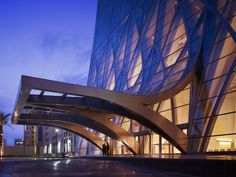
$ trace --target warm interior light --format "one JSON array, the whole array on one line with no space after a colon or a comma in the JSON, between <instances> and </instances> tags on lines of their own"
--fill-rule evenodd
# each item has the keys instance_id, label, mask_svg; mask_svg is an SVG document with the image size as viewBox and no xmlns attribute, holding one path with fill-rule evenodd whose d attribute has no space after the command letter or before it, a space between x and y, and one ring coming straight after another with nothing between
<instances>
[{"instance_id":1,"label":"warm interior light","mask_svg":"<svg viewBox=\"0 0 236 177\"><path fill-rule=\"evenodd\" d=\"M134 68L129 71L128 75L128 79L130 79L128 83L129 85L129 87L135 86L133 85L135 84L142 69L142 57L141 52L138 56L137 61L134 65Z\"/></svg>"},{"instance_id":2,"label":"warm interior light","mask_svg":"<svg viewBox=\"0 0 236 177\"><path fill-rule=\"evenodd\" d=\"M218 138L215 140L219 141L224 142L232 142L232 139L222 138Z\"/></svg>"},{"instance_id":3,"label":"warm interior light","mask_svg":"<svg viewBox=\"0 0 236 177\"><path fill-rule=\"evenodd\" d=\"M231 145L231 142L221 142L220 140L219 144L222 145Z\"/></svg>"},{"instance_id":4,"label":"warm interior light","mask_svg":"<svg viewBox=\"0 0 236 177\"><path fill-rule=\"evenodd\" d=\"M231 145L231 144L233 140L232 139L224 138L218 138L215 140L219 141L219 144L222 145Z\"/></svg>"}]
</instances>

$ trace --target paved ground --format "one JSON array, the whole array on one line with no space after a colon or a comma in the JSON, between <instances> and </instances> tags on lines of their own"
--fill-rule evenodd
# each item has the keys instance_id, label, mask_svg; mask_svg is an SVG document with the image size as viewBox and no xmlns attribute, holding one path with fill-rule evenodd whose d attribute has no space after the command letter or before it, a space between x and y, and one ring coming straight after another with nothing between
<instances>
[{"instance_id":1,"label":"paved ground","mask_svg":"<svg viewBox=\"0 0 236 177\"><path fill-rule=\"evenodd\" d=\"M139 177L179 177L183 176L187 177L188 175L173 173L157 171L157 170L142 166L120 161L99 160L83 159L38 159L0 159L0 177L51 177L55 176L64 177L85 177L89 176L100 177L134 177L132 176Z\"/></svg>"}]
</instances>

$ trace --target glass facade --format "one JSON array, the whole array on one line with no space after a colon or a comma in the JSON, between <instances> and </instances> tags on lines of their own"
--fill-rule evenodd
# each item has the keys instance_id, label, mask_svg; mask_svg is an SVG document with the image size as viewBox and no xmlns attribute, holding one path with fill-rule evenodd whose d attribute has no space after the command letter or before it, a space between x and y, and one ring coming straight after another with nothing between
<instances>
[{"instance_id":1,"label":"glass facade","mask_svg":"<svg viewBox=\"0 0 236 177\"><path fill-rule=\"evenodd\" d=\"M53 156L62 157L63 155L78 156L80 151L83 155L84 153L84 151L79 143L81 143L81 137L69 131L64 130L62 129L44 126L43 129L44 136L43 143L44 148L43 153L44 156Z\"/></svg>"},{"instance_id":2,"label":"glass facade","mask_svg":"<svg viewBox=\"0 0 236 177\"><path fill-rule=\"evenodd\" d=\"M225 151L236 151L236 77L235 73L236 55L236 1L230 0L218 0L214 1L194 0L179 1L175 0L98 0L96 26L88 81L89 86L121 92L140 95L147 95L160 94L177 86L187 77L189 73L193 71L193 75L185 88L170 96L166 100L162 100L152 105L147 105L151 109L158 112L167 119L180 128L189 136L188 152ZM164 138L129 118L118 116L111 120L133 135L139 143L140 154L154 154L179 153L179 151ZM131 153L121 144L102 134L95 132L100 137L110 142L114 154L127 154ZM86 154L99 154L99 150L85 140L81 141L81 149L86 149Z\"/></svg>"}]
</instances>

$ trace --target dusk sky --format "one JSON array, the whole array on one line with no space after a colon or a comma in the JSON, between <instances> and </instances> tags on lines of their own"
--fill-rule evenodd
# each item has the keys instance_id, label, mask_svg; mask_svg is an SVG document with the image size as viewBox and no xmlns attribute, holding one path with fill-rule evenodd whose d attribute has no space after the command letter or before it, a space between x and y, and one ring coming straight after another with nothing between
<instances>
[{"instance_id":1,"label":"dusk sky","mask_svg":"<svg viewBox=\"0 0 236 177\"><path fill-rule=\"evenodd\" d=\"M89 68L94 31L96 14L96 0L8 0L1 0L0 3L0 87L0 111L11 113L14 105L21 75L26 75L67 82L81 84L85 85L87 81L87 77ZM6 126L4 128L4 137L7 141L8 146L13 144L15 138L23 138L23 126L19 126L14 125L14 130Z\"/></svg>"}]
</instances>

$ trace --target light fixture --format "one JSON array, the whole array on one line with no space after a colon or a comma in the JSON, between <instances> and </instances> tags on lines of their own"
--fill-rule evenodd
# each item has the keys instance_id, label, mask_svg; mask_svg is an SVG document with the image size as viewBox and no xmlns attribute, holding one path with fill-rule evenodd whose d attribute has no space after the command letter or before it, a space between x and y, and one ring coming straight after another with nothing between
<instances>
[{"instance_id":1,"label":"light fixture","mask_svg":"<svg viewBox=\"0 0 236 177\"><path fill-rule=\"evenodd\" d=\"M221 145L231 145L231 144L233 140L228 138L219 138L215 139L220 142L218 143Z\"/></svg>"},{"instance_id":2,"label":"light fixture","mask_svg":"<svg viewBox=\"0 0 236 177\"><path fill-rule=\"evenodd\" d=\"M232 142L232 139L226 138L218 138L215 140L219 141L224 142Z\"/></svg>"},{"instance_id":3,"label":"light fixture","mask_svg":"<svg viewBox=\"0 0 236 177\"><path fill-rule=\"evenodd\" d=\"M231 142L221 142L220 140L219 144L222 145L231 145Z\"/></svg>"}]
</instances>

